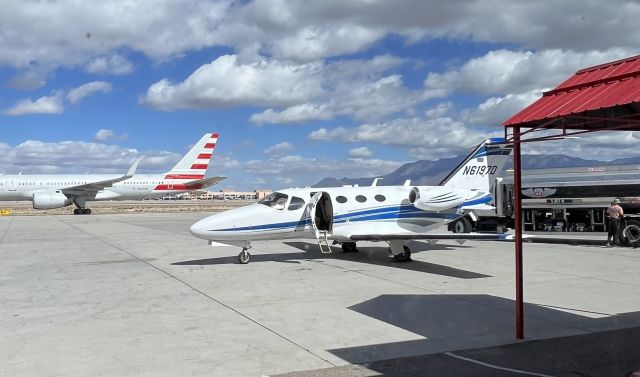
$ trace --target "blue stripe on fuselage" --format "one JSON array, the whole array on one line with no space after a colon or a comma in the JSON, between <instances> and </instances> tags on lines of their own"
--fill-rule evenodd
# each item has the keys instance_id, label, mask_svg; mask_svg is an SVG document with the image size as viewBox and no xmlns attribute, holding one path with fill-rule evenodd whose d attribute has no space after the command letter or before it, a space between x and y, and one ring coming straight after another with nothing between
<instances>
[{"instance_id":1,"label":"blue stripe on fuselage","mask_svg":"<svg viewBox=\"0 0 640 377\"><path fill-rule=\"evenodd\" d=\"M411 218L422 219L428 218L447 219L453 220L461 216L454 213L427 212L419 209L411 205L396 206L384 207L368 210L364 210L338 215L334 215L334 223L337 224L349 222L356 222L395 219L407 219ZM242 231L265 230L274 230L303 227L311 223L310 217L296 221L267 224L231 228L217 229L212 229L208 231Z\"/></svg>"}]
</instances>

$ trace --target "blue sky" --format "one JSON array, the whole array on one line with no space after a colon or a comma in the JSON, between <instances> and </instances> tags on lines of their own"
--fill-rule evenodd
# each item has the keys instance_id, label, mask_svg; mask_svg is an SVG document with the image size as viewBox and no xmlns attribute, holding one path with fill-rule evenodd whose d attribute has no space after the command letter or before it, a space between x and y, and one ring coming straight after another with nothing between
<instances>
[{"instance_id":1,"label":"blue sky","mask_svg":"<svg viewBox=\"0 0 640 377\"><path fill-rule=\"evenodd\" d=\"M637 54L639 4L620 1L619 6L603 9L598 1L535 2L461 1L453 4L436 1L334 1L312 2L276 0L250 1L139 1L124 7L121 2L78 3L63 0L51 2L25 1L1 1L0 24L0 173L121 172L139 155L147 156L139 169L146 172L165 172L205 131L221 133L210 174L230 177L220 186L244 190L309 185L328 177L384 175L406 162L460 155L483 138L502 134L499 123L526 106L580 68ZM615 137L604 134L582 140L527 147L529 153L565 153L576 156L606 159L621 157L636 141L635 133Z\"/></svg>"}]
</instances>

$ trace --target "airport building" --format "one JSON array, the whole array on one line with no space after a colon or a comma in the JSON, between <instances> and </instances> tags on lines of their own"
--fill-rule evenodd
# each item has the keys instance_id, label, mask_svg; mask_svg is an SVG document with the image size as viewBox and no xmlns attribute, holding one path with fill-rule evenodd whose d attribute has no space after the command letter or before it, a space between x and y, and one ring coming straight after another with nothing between
<instances>
[{"instance_id":1,"label":"airport building","mask_svg":"<svg viewBox=\"0 0 640 377\"><path fill-rule=\"evenodd\" d=\"M244 192L227 189L221 189L223 190L216 191L200 190L190 191L176 196L177 198L187 200L259 200L270 194L273 191L264 189L256 189L258 190Z\"/></svg>"}]
</instances>

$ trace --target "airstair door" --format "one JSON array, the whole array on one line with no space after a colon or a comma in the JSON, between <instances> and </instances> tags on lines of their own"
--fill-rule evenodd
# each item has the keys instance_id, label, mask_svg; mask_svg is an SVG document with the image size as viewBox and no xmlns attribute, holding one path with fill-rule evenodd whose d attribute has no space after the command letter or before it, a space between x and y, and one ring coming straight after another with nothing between
<instances>
[{"instance_id":1,"label":"airstair door","mask_svg":"<svg viewBox=\"0 0 640 377\"><path fill-rule=\"evenodd\" d=\"M322 253L331 253L331 249L328 242L328 236L332 233L333 219L333 208L331 198L329 194L325 192L317 192L312 197L308 205L308 213L310 218L312 230L317 240Z\"/></svg>"}]
</instances>

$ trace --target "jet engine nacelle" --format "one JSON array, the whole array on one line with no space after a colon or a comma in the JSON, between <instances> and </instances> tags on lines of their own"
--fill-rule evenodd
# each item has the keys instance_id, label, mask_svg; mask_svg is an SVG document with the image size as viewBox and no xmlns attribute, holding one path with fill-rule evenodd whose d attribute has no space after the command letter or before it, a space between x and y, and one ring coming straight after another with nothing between
<instances>
[{"instance_id":1,"label":"jet engine nacelle","mask_svg":"<svg viewBox=\"0 0 640 377\"><path fill-rule=\"evenodd\" d=\"M33 209L46 209L61 208L72 204L73 200L69 198L64 194L60 191L54 191L50 192L37 192L33 194L32 199Z\"/></svg>"},{"instance_id":2,"label":"jet engine nacelle","mask_svg":"<svg viewBox=\"0 0 640 377\"><path fill-rule=\"evenodd\" d=\"M416 208L426 211L438 212L457 207L464 203L465 197L460 193L453 190L449 190L442 188L427 188L413 187L409 194L409 202L413 204Z\"/></svg>"}]
</instances>

